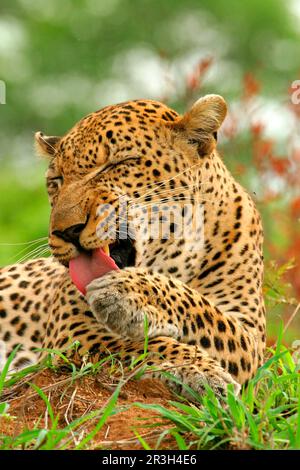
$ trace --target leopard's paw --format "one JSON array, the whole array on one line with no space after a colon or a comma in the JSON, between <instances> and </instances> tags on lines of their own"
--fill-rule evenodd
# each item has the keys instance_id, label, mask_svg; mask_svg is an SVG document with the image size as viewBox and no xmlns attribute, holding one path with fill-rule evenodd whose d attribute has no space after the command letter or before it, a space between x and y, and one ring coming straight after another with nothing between
<instances>
[{"instance_id":1,"label":"leopard's paw","mask_svg":"<svg viewBox=\"0 0 300 470\"><path fill-rule=\"evenodd\" d=\"M88 285L86 296L87 300L96 319L111 330L121 335L134 339L140 339L144 337L145 324L144 319L149 309L146 305L141 294L132 289L129 282L126 283L126 278L123 271L116 271L108 273L104 276L93 281Z\"/></svg>"},{"instance_id":2,"label":"leopard's paw","mask_svg":"<svg viewBox=\"0 0 300 470\"><path fill-rule=\"evenodd\" d=\"M159 375L169 388L192 401L194 399L189 391L189 388L201 395L205 395L207 386L211 388L217 397L223 397L227 395L227 385L232 383L235 395L239 394L241 388L240 384L235 381L232 376L219 366L210 366L210 370L205 370L194 364L186 365L174 365L174 363L164 362L161 367Z\"/></svg>"}]
</instances>

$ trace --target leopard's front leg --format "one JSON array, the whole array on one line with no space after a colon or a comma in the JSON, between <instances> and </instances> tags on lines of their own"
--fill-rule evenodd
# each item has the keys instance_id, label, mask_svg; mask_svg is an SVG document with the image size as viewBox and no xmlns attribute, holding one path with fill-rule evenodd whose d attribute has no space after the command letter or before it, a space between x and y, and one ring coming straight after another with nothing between
<instances>
[{"instance_id":1,"label":"leopard's front leg","mask_svg":"<svg viewBox=\"0 0 300 470\"><path fill-rule=\"evenodd\" d=\"M261 348L255 326L248 325L235 315L222 312L198 292L190 288L178 280L170 279L165 276L139 268L128 268L124 270L111 272L91 283L87 290L87 299L97 320L113 331L125 337L135 340L143 340L145 333L145 315L148 321L148 335L150 339L160 336L172 338L179 342L197 346L209 358L215 361L218 367L230 374L236 381L242 384L255 374L259 363L259 352ZM206 373L207 365L204 360L202 368L200 360L197 364ZM169 359L173 361L174 357Z\"/></svg>"}]
</instances>

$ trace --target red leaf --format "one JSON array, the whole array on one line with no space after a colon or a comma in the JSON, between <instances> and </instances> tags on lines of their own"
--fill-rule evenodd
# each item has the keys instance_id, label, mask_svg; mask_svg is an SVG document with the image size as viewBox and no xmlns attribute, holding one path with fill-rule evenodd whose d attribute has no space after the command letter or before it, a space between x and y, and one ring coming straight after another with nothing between
<instances>
[{"instance_id":1,"label":"red leaf","mask_svg":"<svg viewBox=\"0 0 300 470\"><path fill-rule=\"evenodd\" d=\"M255 78L253 74L249 72L244 75L243 82L243 98L244 100L248 100L255 96L260 92L261 86L257 79Z\"/></svg>"},{"instance_id":2,"label":"red leaf","mask_svg":"<svg viewBox=\"0 0 300 470\"><path fill-rule=\"evenodd\" d=\"M272 168L277 174L282 175L286 173L290 166L290 163L288 159L284 158L279 158L271 156L270 157L270 161Z\"/></svg>"},{"instance_id":3,"label":"red leaf","mask_svg":"<svg viewBox=\"0 0 300 470\"><path fill-rule=\"evenodd\" d=\"M250 127L251 132L255 138L257 138L261 136L265 126L264 125L263 123L259 122L255 123L252 123Z\"/></svg>"},{"instance_id":4,"label":"red leaf","mask_svg":"<svg viewBox=\"0 0 300 470\"><path fill-rule=\"evenodd\" d=\"M187 88L192 91L196 90L200 86L200 82L198 78L198 77L194 76L196 75L194 74L187 77Z\"/></svg>"},{"instance_id":5,"label":"red leaf","mask_svg":"<svg viewBox=\"0 0 300 470\"><path fill-rule=\"evenodd\" d=\"M205 74L211 65L213 61L213 57L207 57L198 62L198 63L193 71L187 78L186 83L187 89L193 91L201 87L201 83Z\"/></svg>"},{"instance_id":6,"label":"red leaf","mask_svg":"<svg viewBox=\"0 0 300 470\"><path fill-rule=\"evenodd\" d=\"M300 197L299 197L295 199L294 199L291 204L290 207L292 216L296 218L299 218L300 216Z\"/></svg>"}]
</instances>

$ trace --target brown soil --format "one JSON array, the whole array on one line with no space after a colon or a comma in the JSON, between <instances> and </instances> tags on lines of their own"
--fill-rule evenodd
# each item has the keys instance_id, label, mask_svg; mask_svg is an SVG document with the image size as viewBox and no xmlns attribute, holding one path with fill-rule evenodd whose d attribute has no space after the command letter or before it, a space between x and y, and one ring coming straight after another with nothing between
<instances>
[{"instance_id":1,"label":"brown soil","mask_svg":"<svg viewBox=\"0 0 300 470\"><path fill-rule=\"evenodd\" d=\"M89 444L89 448L112 449L138 449L142 448L133 430L136 430L154 450L157 440L161 432L172 427L172 423L164 421L159 415L151 410L144 410L132 404L136 402L162 405L170 408L169 400L173 397L160 381L152 379L139 380L131 380L123 386L116 405L117 409L123 408L120 412L108 418L105 424ZM32 377L30 381L42 389L49 400L55 415L59 414L59 428L63 428L75 419L94 410L98 410L105 407L115 388L111 383L109 375L104 372L96 376L87 376L70 383L70 372L55 372L48 370L43 370ZM0 418L0 434L15 436L26 430L30 430L35 427L42 428L51 428L51 420L45 403L39 396L32 387L25 383L12 389L12 395L6 399L10 404L9 415L16 418ZM99 417L82 425L82 436L86 436L94 427L99 419ZM176 448L176 444L170 436L166 436L159 448ZM75 436L69 448L75 447L80 438Z\"/></svg>"}]
</instances>

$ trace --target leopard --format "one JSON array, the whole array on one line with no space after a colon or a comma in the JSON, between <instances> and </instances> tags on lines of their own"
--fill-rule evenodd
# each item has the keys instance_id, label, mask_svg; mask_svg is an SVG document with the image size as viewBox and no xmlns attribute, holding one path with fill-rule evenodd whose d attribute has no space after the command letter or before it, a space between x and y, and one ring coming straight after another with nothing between
<instances>
[{"instance_id":1,"label":"leopard","mask_svg":"<svg viewBox=\"0 0 300 470\"><path fill-rule=\"evenodd\" d=\"M13 371L39 362L47 350L55 350L74 355L72 344L76 343L76 358L82 362L86 357L97 358L106 353L118 355L125 368L142 355L145 359L147 371L184 395L193 391L201 395L210 387L217 396L226 395L231 387L237 395L263 364L266 344L266 325L263 292L263 231L261 218L251 194L237 182L225 163L225 159L218 149L218 133L227 114L227 103L221 95L212 94L201 97L181 115L165 104L151 99L139 99L105 107L84 117L62 137L48 136L41 132L35 133L35 145L39 154L48 160L46 180L51 210L48 239L51 256L18 263L2 268L0 278L0 353L2 366L14 349L19 347L11 364ZM71 275L71 267L82 259L87 278L82 289ZM95 266L102 271L101 275L91 275Z\"/></svg>"}]
</instances>

